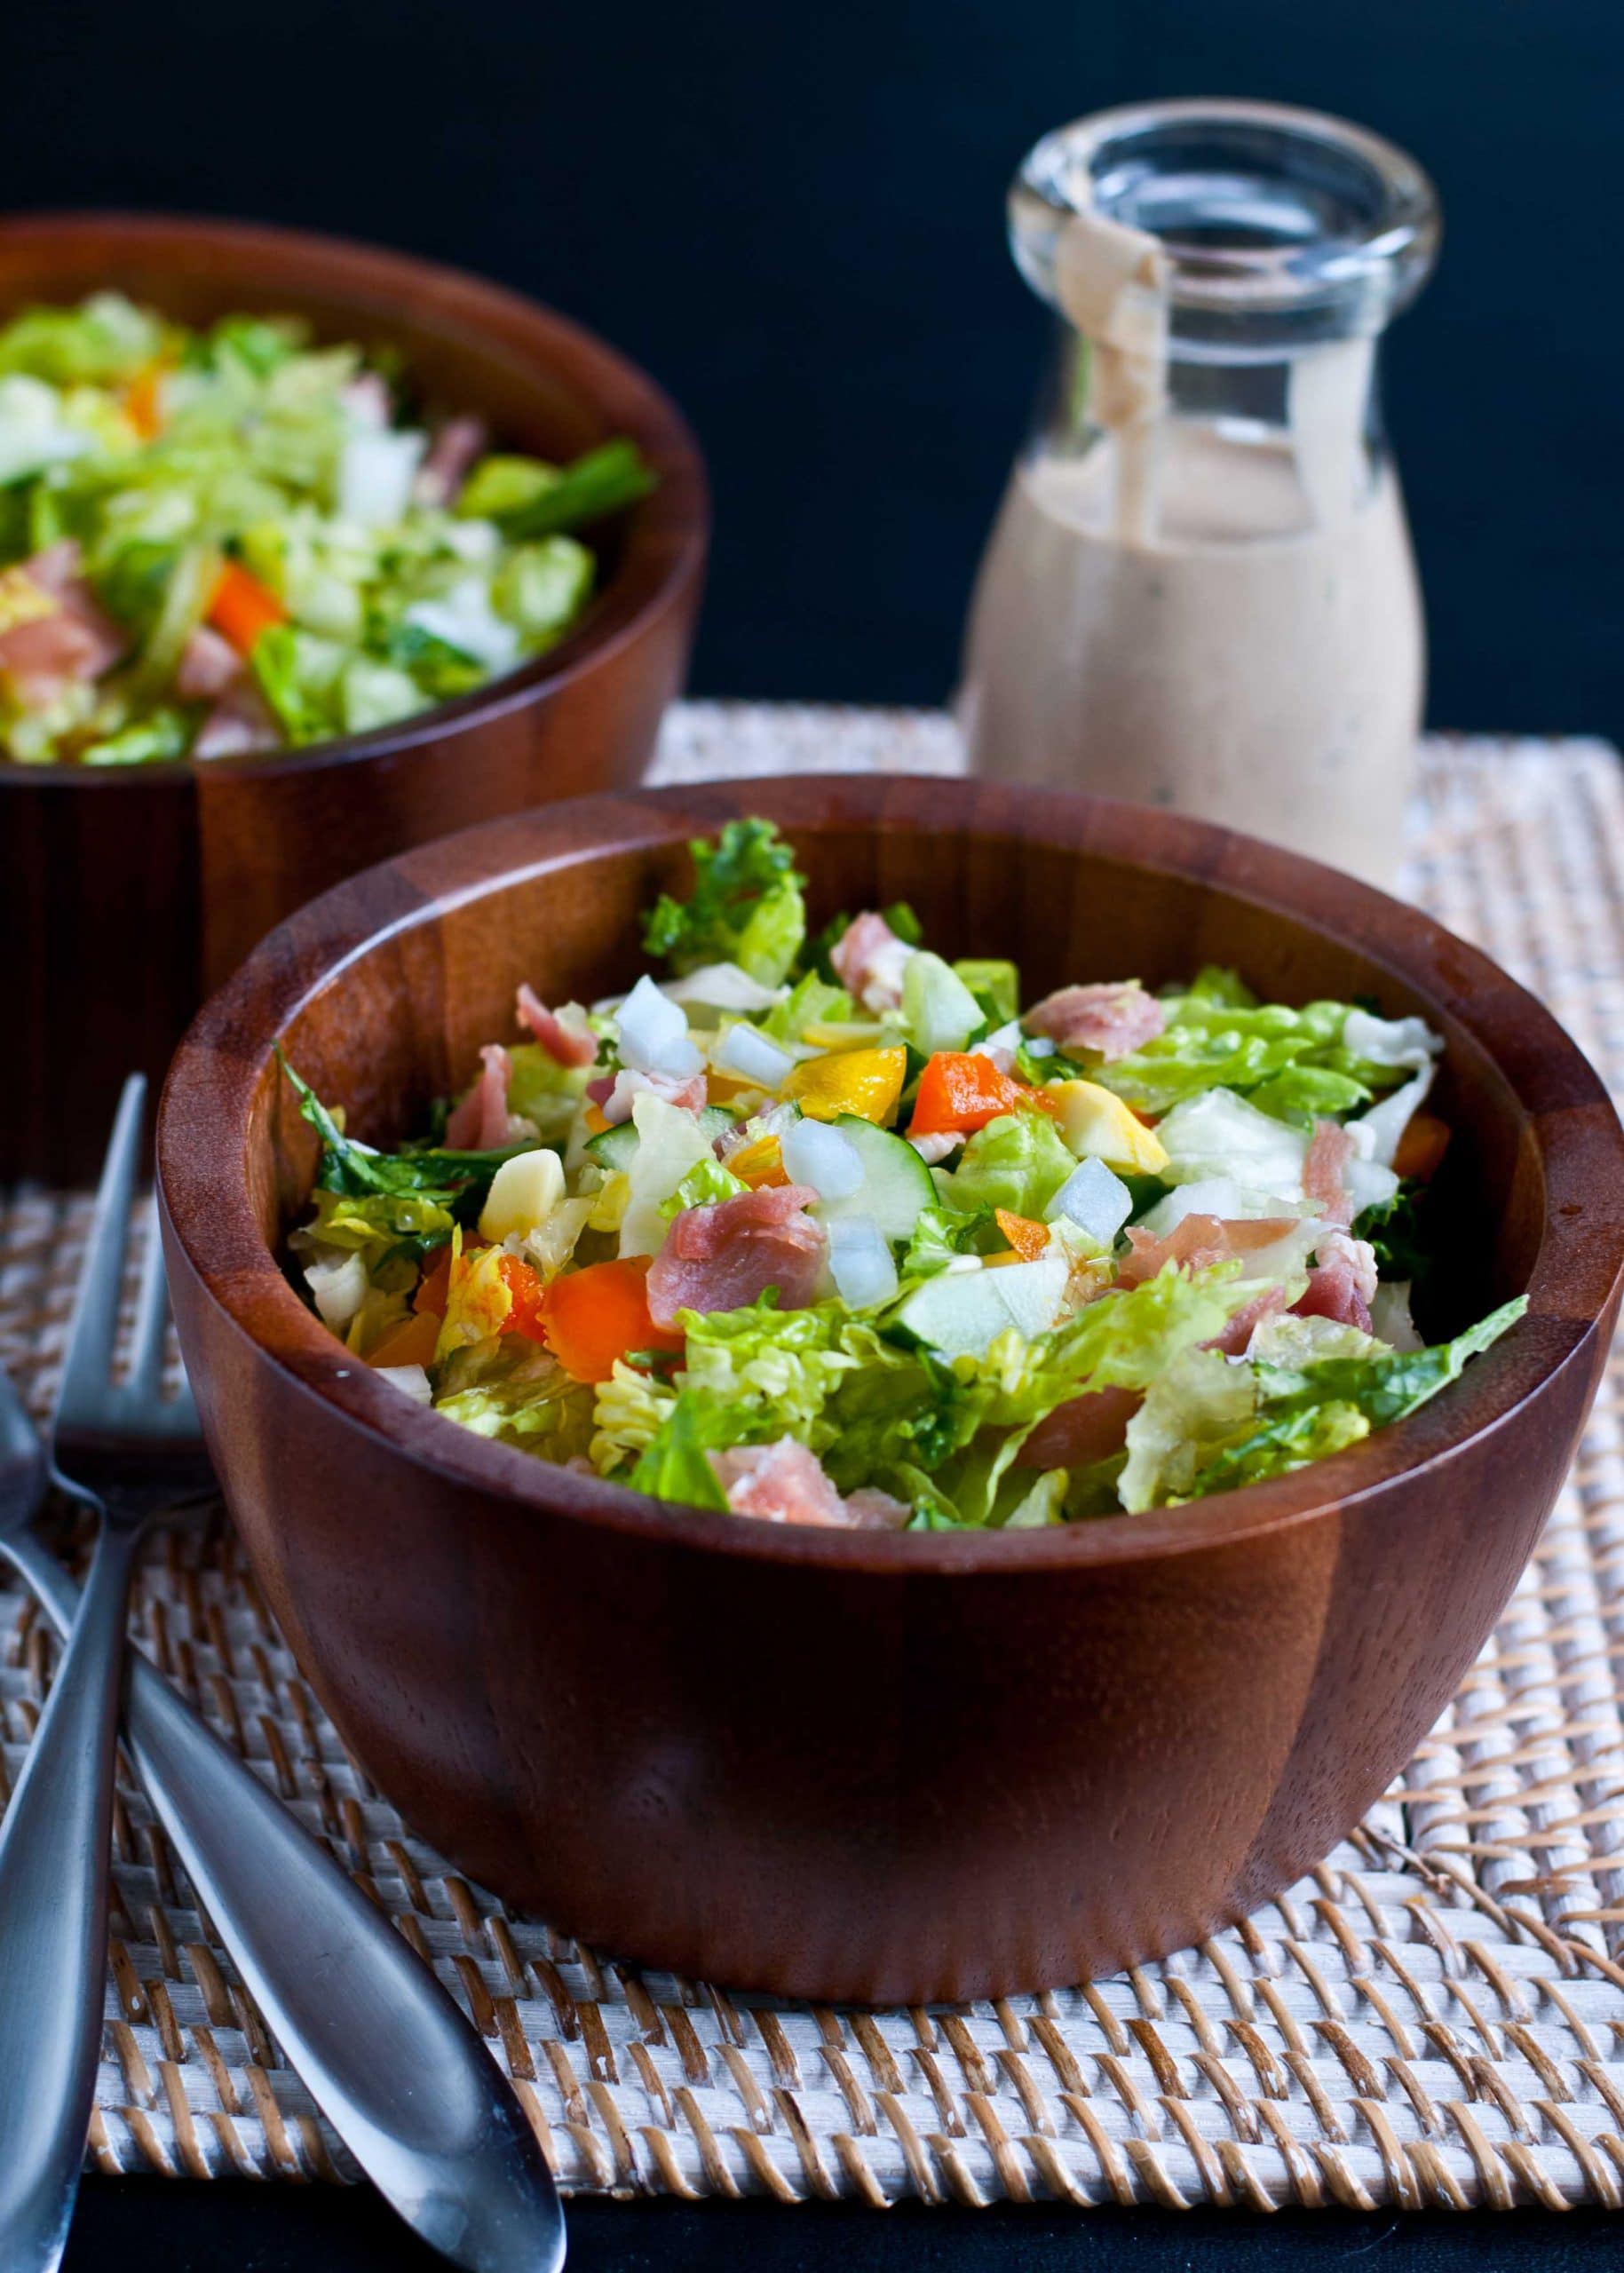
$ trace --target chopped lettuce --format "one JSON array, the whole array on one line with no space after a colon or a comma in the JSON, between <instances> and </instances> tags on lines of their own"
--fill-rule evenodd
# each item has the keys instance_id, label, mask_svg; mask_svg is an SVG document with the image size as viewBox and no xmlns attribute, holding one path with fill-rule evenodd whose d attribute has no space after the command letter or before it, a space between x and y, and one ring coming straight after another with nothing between
<instances>
[{"instance_id":1,"label":"chopped lettuce","mask_svg":"<svg viewBox=\"0 0 1624 2273\"><path fill-rule=\"evenodd\" d=\"M694 1208L717 1204L739 1195L749 1188L712 1156L698 1160L684 1177L673 1192L659 1203L659 1213L669 1222L678 1213Z\"/></svg>"},{"instance_id":2,"label":"chopped lettuce","mask_svg":"<svg viewBox=\"0 0 1624 2273\"><path fill-rule=\"evenodd\" d=\"M649 954L666 958L678 972L720 961L732 961L764 985L776 986L784 980L801 949L805 930L803 878L794 870L792 849L782 841L774 824L757 818L729 820L715 844L698 839L689 845L695 870L695 890L685 902L662 892L646 922L643 943Z\"/></svg>"},{"instance_id":3,"label":"chopped lettuce","mask_svg":"<svg viewBox=\"0 0 1624 2273\"><path fill-rule=\"evenodd\" d=\"M762 1031L771 1039L782 1042L800 1043L810 1030L852 1023L861 1016L859 1007L845 988L828 982L814 970L804 975L761 1022Z\"/></svg>"},{"instance_id":4,"label":"chopped lettuce","mask_svg":"<svg viewBox=\"0 0 1624 2273\"><path fill-rule=\"evenodd\" d=\"M453 1150L430 1145L408 1145L388 1154L347 1136L333 1115L290 1065L278 1048L281 1068L298 1096L301 1116L315 1129L323 1144L315 1183L320 1189L347 1195L412 1195L451 1210L458 1221L472 1220L498 1167L517 1152L532 1149L527 1141L489 1152Z\"/></svg>"},{"instance_id":5,"label":"chopped lettuce","mask_svg":"<svg viewBox=\"0 0 1624 2273\"><path fill-rule=\"evenodd\" d=\"M574 1381L544 1350L521 1335L511 1334L479 1342L454 1354L448 1366L450 1385L436 1398L437 1409L475 1433L561 1462L585 1454L591 1435L592 1390Z\"/></svg>"},{"instance_id":6,"label":"chopped lettuce","mask_svg":"<svg viewBox=\"0 0 1624 2273\"><path fill-rule=\"evenodd\" d=\"M921 1209L899 1267L904 1279L927 1278L945 1269L959 1255L982 1253L1003 1243L994 1224L993 1206L985 1203L965 1213L943 1204Z\"/></svg>"},{"instance_id":7,"label":"chopped lettuce","mask_svg":"<svg viewBox=\"0 0 1624 2273\"><path fill-rule=\"evenodd\" d=\"M360 346L313 347L299 324L255 316L228 317L204 333L168 325L115 294L99 294L76 307L30 308L0 327L0 574L67 538L97 599L131 638L92 682L110 708L91 720L0 690L0 753L29 762L153 763L188 751L213 702L181 697L175 681L191 635L210 617L224 562L234 562L284 614L251 638L248 657L268 717L254 729L289 747L376 729L476 688L553 645L582 617L598 578L596 557L570 530L621 509L655 481L635 444L612 440L564 469L526 459L486 458L451 504L427 495L419 476L432 458L431 433L401 417L385 356L367 361Z\"/></svg>"},{"instance_id":8,"label":"chopped lettuce","mask_svg":"<svg viewBox=\"0 0 1624 2273\"><path fill-rule=\"evenodd\" d=\"M728 1502L707 1453L749 1440L749 1416L736 1415L689 1392L679 1395L627 1480L632 1488L650 1496L705 1509L725 1512Z\"/></svg>"},{"instance_id":9,"label":"chopped lettuce","mask_svg":"<svg viewBox=\"0 0 1624 2273\"><path fill-rule=\"evenodd\" d=\"M1287 1120L1307 1122L1317 1113L1342 1113L1394 1086L1396 1067L1384 1042L1380 1055L1366 1056L1348 1042L1349 1020L1360 1015L1346 1003L1321 1000L1295 1010L1279 1004L1260 1004L1234 974L1209 965L1185 993L1164 997L1165 1031L1134 1052L1093 1069L1089 1077L1112 1089L1139 1112L1165 1113L1184 1100L1218 1087L1251 1098L1261 1109Z\"/></svg>"},{"instance_id":10,"label":"chopped lettuce","mask_svg":"<svg viewBox=\"0 0 1624 2273\"><path fill-rule=\"evenodd\" d=\"M1078 1165L1049 1114L1030 1109L993 1120L969 1138L956 1170L944 1180L942 1188L948 1205L959 1214L971 1215L983 1208L997 1208L1042 1222L1050 1201Z\"/></svg>"}]
</instances>

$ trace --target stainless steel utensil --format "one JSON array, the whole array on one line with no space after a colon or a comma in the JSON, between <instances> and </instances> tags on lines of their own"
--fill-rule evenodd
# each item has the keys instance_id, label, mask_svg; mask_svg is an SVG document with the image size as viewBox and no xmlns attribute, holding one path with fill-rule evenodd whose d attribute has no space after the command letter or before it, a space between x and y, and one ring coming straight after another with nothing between
<instances>
[{"instance_id":1,"label":"stainless steel utensil","mask_svg":"<svg viewBox=\"0 0 1624 2273\"><path fill-rule=\"evenodd\" d=\"M156 1505L206 1484L208 1472L189 1394L159 1404L167 1299L154 1217L127 1381L111 1380L132 1183L140 1141L145 1081L126 1084L109 1147L78 1294L49 1457L51 1479L101 1515L100 1534L72 1632L0 1833L0 2253L11 2273L52 2273L66 2245L91 2109L105 1994L109 1843L121 1677L130 1580L140 1534ZM7 1382L2 1430L20 1485L0 1505L1 1548L26 1575L38 1547L26 1532L43 1495L44 1463L21 1448L31 1430Z\"/></svg>"},{"instance_id":2,"label":"stainless steel utensil","mask_svg":"<svg viewBox=\"0 0 1624 2273\"><path fill-rule=\"evenodd\" d=\"M126 1733L139 1773L197 1895L288 2058L360 2165L416 2231L467 2273L556 2273L565 2260L565 2223L549 2169L513 2092L458 2008L385 1919L242 1762L211 1734L147 1660L132 1655L126 1686ZM71 1579L41 1543L25 1530L0 1540L60 1633L73 1629L81 1598ZM125 1410L100 1445L74 1442L93 1461L115 1453L140 1417ZM0 2056L0 2087L33 2071L28 2040ZM0 1414L0 1504L17 1464L7 1465L8 1434ZM0 2264L14 2269L4 2211L0 2210ZM103 1959L99 1942L91 1965L99 2015ZM187 1445L178 1426L162 1430L171 1455ZM432 2095L420 2087L425 2072L436 2079ZM10 2201L0 2162L0 2202Z\"/></svg>"}]
</instances>

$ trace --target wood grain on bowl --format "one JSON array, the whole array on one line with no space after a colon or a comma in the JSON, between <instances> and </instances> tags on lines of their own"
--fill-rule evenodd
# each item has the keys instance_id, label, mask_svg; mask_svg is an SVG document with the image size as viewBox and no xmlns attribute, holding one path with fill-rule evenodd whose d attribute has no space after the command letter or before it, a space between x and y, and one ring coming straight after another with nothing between
<instances>
[{"instance_id":1,"label":"wood grain on bowl","mask_svg":"<svg viewBox=\"0 0 1624 2273\"><path fill-rule=\"evenodd\" d=\"M274 923L343 877L402 849L544 799L636 782L648 760L661 715L684 677L702 578L709 511L699 451L679 414L655 384L605 344L558 315L487 282L391 251L243 224L115 214L0 219L0 320L33 301L71 302L110 288L192 324L238 311L303 315L318 337L394 350L431 406L478 411L508 446L565 458L616 434L635 439L661 477L652 495L589 537L602 557L601 587L581 622L560 645L501 681L380 732L265 758L168 764L123 773L0 763L0 962L13 988L13 1045L30 1076L0 1122L0 1179L38 1174L59 1184L92 1177L122 1079L138 1067L158 1080L197 1004Z\"/></svg>"},{"instance_id":2,"label":"wood grain on bowl","mask_svg":"<svg viewBox=\"0 0 1624 2273\"><path fill-rule=\"evenodd\" d=\"M1595 1073L1544 1010L1485 959L1420 915L1331 872L1193 820L961 781L823 779L586 800L412 852L349 883L278 930L205 1011L179 1052L161 1113L160 1177L176 1312L213 1452L265 1594L345 1739L399 1808L463 1870L611 1952L752 1987L858 2000L959 1998L1058 1984L1183 1945L1272 1896L1341 1838L1396 1774L1454 1690L1513 1587L1564 1476L1608 1348L1624 1263L1624 1136ZM1238 964L1270 1000L1372 994L1388 1014L1422 1011L1447 1041L1441 1108L1453 1123L1460 1311L1526 1290L1524 1322L1421 1413L1310 1470L1190 1507L1037 1532L909 1535L804 1530L663 1506L475 1437L400 1398L329 1337L281 1274L277 1249L313 1175L313 1150L271 1064L274 1040L366 1136L395 1137L507 1027L521 976L552 1001L623 985L638 969L638 911L686 871L685 838L754 809L784 826L810 878L815 918L906 896L948 952L1017 956L1029 996L1074 977L1176 978L1208 959Z\"/></svg>"}]
</instances>

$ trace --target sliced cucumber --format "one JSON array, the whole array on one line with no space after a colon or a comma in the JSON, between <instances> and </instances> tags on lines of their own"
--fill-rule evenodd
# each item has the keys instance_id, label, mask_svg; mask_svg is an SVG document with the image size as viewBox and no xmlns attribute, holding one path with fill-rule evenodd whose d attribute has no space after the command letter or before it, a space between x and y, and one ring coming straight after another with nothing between
<instances>
[{"instance_id":1,"label":"sliced cucumber","mask_svg":"<svg viewBox=\"0 0 1624 2273\"><path fill-rule=\"evenodd\" d=\"M629 1171L639 1142L638 1131L630 1120L602 1131L588 1139L584 1148L589 1157L607 1172ZM734 1125L735 1116L725 1107L707 1106L701 1109L699 1116L701 1129L713 1144L717 1136Z\"/></svg>"},{"instance_id":2,"label":"sliced cucumber","mask_svg":"<svg viewBox=\"0 0 1624 2273\"><path fill-rule=\"evenodd\" d=\"M1069 1267L1063 1257L1053 1256L971 1272L946 1271L930 1279L909 1297L897 1314L895 1323L947 1358L982 1355L996 1337L1013 1325L1027 1340L1053 1326L1066 1290Z\"/></svg>"},{"instance_id":3,"label":"sliced cucumber","mask_svg":"<svg viewBox=\"0 0 1624 2273\"><path fill-rule=\"evenodd\" d=\"M939 1051L962 1052L973 1036L984 1030L987 1022L980 1004L966 985L941 958L928 951L919 951L908 959L904 979L902 1010L911 1042L924 1057Z\"/></svg>"},{"instance_id":4,"label":"sliced cucumber","mask_svg":"<svg viewBox=\"0 0 1624 2273\"><path fill-rule=\"evenodd\" d=\"M937 1192L927 1165L906 1140L858 1116L839 1115L832 1125L858 1152L863 1173L863 1183L851 1197L819 1202L812 1213L826 1225L842 1217L870 1216L888 1241L905 1241L912 1237L921 1209L936 1205Z\"/></svg>"}]
</instances>

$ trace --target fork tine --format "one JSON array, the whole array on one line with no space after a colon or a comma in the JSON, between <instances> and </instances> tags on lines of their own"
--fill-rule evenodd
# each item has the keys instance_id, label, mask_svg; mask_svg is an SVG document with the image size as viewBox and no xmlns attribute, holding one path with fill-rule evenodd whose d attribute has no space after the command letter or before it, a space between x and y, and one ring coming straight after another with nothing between
<instances>
[{"instance_id":1,"label":"fork tine","mask_svg":"<svg viewBox=\"0 0 1624 2273\"><path fill-rule=\"evenodd\" d=\"M78 1287L54 1427L93 1426L105 1415L122 1292L131 1202L143 1130L146 1076L132 1073L124 1083L104 1165Z\"/></svg>"},{"instance_id":2,"label":"fork tine","mask_svg":"<svg viewBox=\"0 0 1624 2273\"><path fill-rule=\"evenodd\" d=\"M144 1257L130 1363L129 1387L143 1401L157 1399L161 1395L166 1329L170 1314L167 1286L159 1234L155 1196L149 1196L139 1212L144 1240Z\"/></svg>"}]
</instances>

